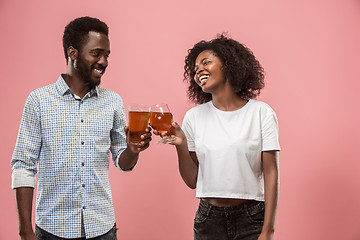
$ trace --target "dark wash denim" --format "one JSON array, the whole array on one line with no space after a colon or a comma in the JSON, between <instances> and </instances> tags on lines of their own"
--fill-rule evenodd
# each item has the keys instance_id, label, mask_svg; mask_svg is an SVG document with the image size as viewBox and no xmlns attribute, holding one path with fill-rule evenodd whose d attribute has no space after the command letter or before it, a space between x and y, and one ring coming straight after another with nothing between
<instances>
[{"instance_id":1,"label":"dark wash denim","mask_svg":"<svg viewBox=\"0 0 360 240\"><path fill-rule=\"evenodd\" d=\"M36 237L40 240L64 240L68 238L62 238L55 236L36 226L35 229L35 233ZM94 240L117 240L116 230L117 232L116 223L113 228L108 232L103 235L93 238L89 238L87 239ZM73 240L84 240L87 238L73 238Z\"/></svg>"},{"instance_id":2,"label":"dark wash denim","mask_svg":"<svg viewBox=\"0 0 360 240\"><path fill-rule=\"evenodd\" d=\"M261 232L263 226L264 220L265 205L264 202L255 201L237 206L223 207L217 207L200 200L199 208L197 210L194 222L194 239L197 240L257 240Z\"/></svg>"}]
</instances>

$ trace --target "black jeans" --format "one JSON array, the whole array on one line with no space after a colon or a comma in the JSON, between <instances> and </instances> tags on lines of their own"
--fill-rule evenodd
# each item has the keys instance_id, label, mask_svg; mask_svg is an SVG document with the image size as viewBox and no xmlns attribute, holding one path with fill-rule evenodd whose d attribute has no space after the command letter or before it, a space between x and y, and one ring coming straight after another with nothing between
<instances>
[{"instance_id":1,"label":"black jeans","mask_svg":"<svg viewBox=\"0 0 360 240\"><path fill-rule=\"evenodd\" d=\"M194 240L257 240L261 232L264 221L265 203L256 201L236 206L226 207L217 207L200 200L199 208L197 210L194 222Z\"/></svg>"},{"instance_id":2,"label":"black jeans","mask_svg":"<svg viewBox=\"0 0 360 240\"><path fill-rule=\"evenodd\" d=\"M65 238L61 238L49 233L42 229L37 226L35 228L35 236L40 240L65 240ZM116 230L117 232L116 223L113 228L108 232L103 235L93 238L89 238L92 240L117 240ZM72 240L84 240L87 238L75 238Z\"/></svg>"}]
</instances>

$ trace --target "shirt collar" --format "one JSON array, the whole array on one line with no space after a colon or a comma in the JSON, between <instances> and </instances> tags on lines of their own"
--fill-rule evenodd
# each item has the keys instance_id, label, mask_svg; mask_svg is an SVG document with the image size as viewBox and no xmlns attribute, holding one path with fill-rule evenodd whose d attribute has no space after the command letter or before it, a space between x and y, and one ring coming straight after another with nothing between
<instances>
[{"instance_id":1,"label":"shirt collar","mask_svg":"<svg viewBox=\"0 0 360 240\"><path fill-rule=\"evenodd\" d=\"M62 75L61 73L56 83L56 86L61 95L63 96L67 94L73 94L72 90L70 88L65 81L63 77L63 73ZM89 98L90 97L100 96L99 95L99 89L97 85L96 87L90 90Z\"/></svg>"},{"instance_id":2,"label":"shirt collar","mask_svg":"<svg viewBox=\"0 0 360 240\"><path fill-rule=\"evenodd\" d=\"M95 97L99 96L99 88L97 85L96 87L90 90L90 97L94 96Z\"/></svg>"}]
</instances>

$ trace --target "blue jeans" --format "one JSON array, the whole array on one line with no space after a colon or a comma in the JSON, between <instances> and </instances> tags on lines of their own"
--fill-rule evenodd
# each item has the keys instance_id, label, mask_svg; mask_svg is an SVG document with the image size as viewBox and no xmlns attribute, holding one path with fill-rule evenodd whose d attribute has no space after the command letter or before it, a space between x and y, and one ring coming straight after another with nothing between
<instances>
[{"instance_id":1,"label":"blue jeans","mask_svg":"<svg viewBox=\"0 0 360 240\"><path fill-rule=\"evenodd\" d=\"M44 230L40 228L36 225L35 228L35 236L40 240L65 240L65 238L61 238L49 233ZM116 223L113 228L108 232L103 235L93 238L89 238L87 239L96 240L117 240L116 230L117 232ZM87 238L75 238L72 240L84 240Z\"/></svg>"},{"instance_id":2,"label":"blue jeans","mask_svg":"<svg viewBox=\"0 0 360 240\"><path fill-rule=\"evenodd\" d=\"M217 207L200 200L199 208L197 210L194 222L194 240L257 240L261 232L264 221L265 203L256 201L236 206L224 207Z\"/></svg>"}]
</instances>

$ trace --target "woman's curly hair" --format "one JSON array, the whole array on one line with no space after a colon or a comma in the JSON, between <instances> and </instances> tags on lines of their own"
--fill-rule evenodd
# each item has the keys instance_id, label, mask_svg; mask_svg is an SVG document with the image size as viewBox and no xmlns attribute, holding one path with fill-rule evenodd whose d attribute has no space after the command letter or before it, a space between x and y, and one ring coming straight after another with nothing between
<instances>
[{"instance_id":1,"label":"woman's curly hair","mask_svg":"<svg viewBox=\"0 0 360 240\"><path fill-rule=\"evenodd\" d=\"M190 82L187 92L190 99L196 103L201 104L212 100L212 94L203 92L201 87L194 81L195 71L195 63L196 59L200 53L206 50L211 50L222 62L224 75L231 85L235 93L241 98L246 100L254 98L260 94L260 90L264 87L264 70L250 49L238 42L221 34L216 38L210 41L201 41L195 44L193 48L188 50L188 54L185 59L184 74L184 81Z\"/></svg>"}]
</instances>

